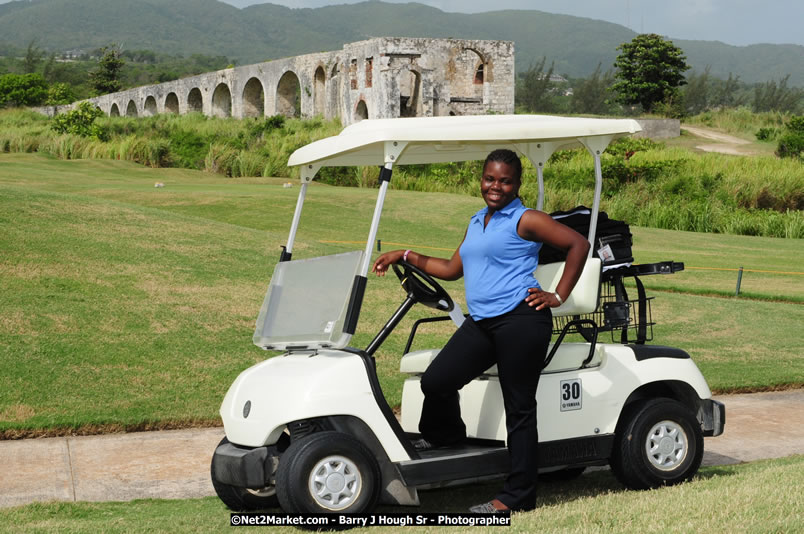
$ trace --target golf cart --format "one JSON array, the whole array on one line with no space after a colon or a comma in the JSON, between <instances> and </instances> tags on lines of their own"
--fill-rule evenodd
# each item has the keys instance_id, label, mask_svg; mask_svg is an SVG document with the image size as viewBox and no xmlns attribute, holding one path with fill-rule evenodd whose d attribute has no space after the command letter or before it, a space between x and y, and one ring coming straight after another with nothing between
<instances>
[{"instance_id":1,"label":"golf cart","mask_svg":"<svg viewBox=\"0 0 804 534\"><path fill-rule=\"evenodd\" d=\"M588 238L593 245L578 284L563 304L553 310L558 335L552 343L537 392L541 470L563 478L578 475L588 466L609 464L617 478L630 488L651 488L688 480L698 470L703 454L703 437L721 435L725 421L725 406L714 400L704 378L687 353L679 349L646 344L645 326L651 324L644 294L636 301L628 300L622 279L647 274L667 274L684 267L671 261L646 266L626 265L603 272L596 235L602 184L601 155L611 141L641 130L636 121L515 115L475 116L366 120L347 127L340 134L299 148L288 163L301 168L301 186L287 244L275 269L258 320L253 342L262 348L284 352L242 372L225 395L220 411L227 435L213 453L210 476L218 496L232 510L255 510L278 506L290 513L325 512L366 513L379 502L417 506L419 488L477 481L504 475L509 469L503 404L495 365L461 390L461 408L469 439L458 446L418 452L413 446L423 399L418 380L439 349L410 350L418 327L429 320L452 319L458 326L465 316L437 282L405 261L394 266L405 293L405 299L365 350L347 346L358 322L375 240L393 168L397 165L482 160L495 148L509 148L530 159L537 172L539 185L538 210L544 206L543 168L552 153L562 148L585 147L594 158L595 186ZM365 249L322 257L291 259L307 188L322 166L376 165L380 167L380 185ZM450 314L415 322L399 368L406 375L399 421L381 393L373 354L416 302ZM561 277L563 262L540 264L534 275L544 289L552 291ZM562 342L570 333L581 334L582 342ZM611 332L611 343L598 341L599 332ZM638 340L630 339L631 328L639 331Z\"/></svg>"}]
</instances>

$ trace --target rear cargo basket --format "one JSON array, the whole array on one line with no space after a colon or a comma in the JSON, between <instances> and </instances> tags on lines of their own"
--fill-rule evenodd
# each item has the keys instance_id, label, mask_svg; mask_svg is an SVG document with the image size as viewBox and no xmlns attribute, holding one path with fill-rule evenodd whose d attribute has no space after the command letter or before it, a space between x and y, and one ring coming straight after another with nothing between
<instances>
[{"instance_id":1,"label":"rear cargo basket","mask_svg":"<svg viewBox=\"0 0 804 534\"><path fill-rule=\"evenodd\" d=\"M597 310L589 314L571 316L553 317L553 334L559 334L565 325L571 321L579 319L588 319L594 321L598 326L600 332L610 332L612 343L630 343L650 341L653 339L653 325L656 323L652 320L651 303L654 297L647 297L640 302L640 299L630 299L622 294L617 294L616 282L608 280L601 282L600 304ZM568 333L584 334L584 326L571 326ZM640 337L640 331L644 332L644 336Z\"/></svg>"}]
</instances>

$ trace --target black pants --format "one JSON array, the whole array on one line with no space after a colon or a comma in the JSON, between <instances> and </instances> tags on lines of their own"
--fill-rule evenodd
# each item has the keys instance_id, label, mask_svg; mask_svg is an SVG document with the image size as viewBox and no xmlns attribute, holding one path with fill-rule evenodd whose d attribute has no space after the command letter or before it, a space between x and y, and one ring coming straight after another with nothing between
<instances>
[{"instance_id":1,"label":"black pants","mask_svg":"<svg viewBox=\"0 0 804 534\"><path fill-rule=\"evenodd\" d=\"M536 390L552 332L552 316L549 307L537 312L523 301L517 308L500 316L476 321L469 317L447 343L422 376L421 383L424 398L419 430L424 437L436 445L448 445L466 438L465 424L461 421L458 390L496 363L506 413L507 444L511 461L511 470L497 499L512 509L530 509L535 506L536 484L538 471Z\"/></svg>"}]
</instances>

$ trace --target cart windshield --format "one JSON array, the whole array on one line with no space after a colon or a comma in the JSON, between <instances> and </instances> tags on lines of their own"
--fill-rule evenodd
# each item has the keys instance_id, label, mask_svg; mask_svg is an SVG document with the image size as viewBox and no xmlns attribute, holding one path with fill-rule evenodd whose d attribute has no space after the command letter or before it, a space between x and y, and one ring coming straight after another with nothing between
<instances>
[{"instance_id":1,"label":"cart windshield","mask_svg":"<svg viewBox=\"0 0 804 534\"><path fill-rule=\"evenodd\" d=\"M344 331L355 282L363 257L363 251L354 251L335 255L282 262L277 264L259 315L253 340L256 345L266 349L281 350L313 350L321 348L344 348L349 342L352 336Z\"/></svg>"}]
</instances>

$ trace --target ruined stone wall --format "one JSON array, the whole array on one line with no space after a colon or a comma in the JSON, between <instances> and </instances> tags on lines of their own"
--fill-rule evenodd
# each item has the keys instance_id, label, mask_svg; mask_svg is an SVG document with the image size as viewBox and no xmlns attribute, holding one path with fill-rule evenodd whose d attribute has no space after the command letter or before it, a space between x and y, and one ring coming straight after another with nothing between
<instances>
[{"instance_id":1,"label":"ruined stone wall","mask_svg":"<svg viewBox=\"0 0 804 534\"><path fill-rule=\"evenodd\" d=\"M433 116L514 112L514 47L512 42L496 41L408 38L377 38L345 45L342 50L310 54L212 72L155 85L145 86L90 99L109 115L148 116L160 113L176 113L201 112L208 116L245 118L280 114L292 117L311 117L340 118L344 126L365 118L390 118L410 116Z\"/></svg>"}]
</instances>

